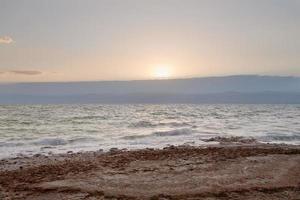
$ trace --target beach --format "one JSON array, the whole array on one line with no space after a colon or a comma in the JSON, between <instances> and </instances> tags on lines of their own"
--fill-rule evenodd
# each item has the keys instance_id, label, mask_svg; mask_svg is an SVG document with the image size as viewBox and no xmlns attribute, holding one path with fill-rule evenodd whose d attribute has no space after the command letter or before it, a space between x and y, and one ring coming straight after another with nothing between
<instances>
[{"instance_id":1,"label":"beach","mask_svg":"<svg viewBox=\"0 0 300 200\"><path fill-rule=\"evenodd\" d=\"M251 140L229 139L216 138L220 145L200 146L171 146L160 149L152 149L148 148L138 150L112 149L108 152L97 151L48 155L42 155L38 154L30 157L21 157L4 159L0 161L0 199L26 199L30 200L41 199L47 200L54 199L154 199L168 200L175 199L246 199L300 199L300 146L295 145L258 143Z\"/></svg>"},{"instance_id":2,"label":"beach","mask_svg":"<svg viewBox=\"0 0 300 200\"><path fill-rule=\"evenodd\" d=\"M200 0L91 0L87 1L73 0L34 0L20 1L0 0L0 200L300 200L300 0L281 1L239 0L218 1Z\"/></svg>"}]
</instances>

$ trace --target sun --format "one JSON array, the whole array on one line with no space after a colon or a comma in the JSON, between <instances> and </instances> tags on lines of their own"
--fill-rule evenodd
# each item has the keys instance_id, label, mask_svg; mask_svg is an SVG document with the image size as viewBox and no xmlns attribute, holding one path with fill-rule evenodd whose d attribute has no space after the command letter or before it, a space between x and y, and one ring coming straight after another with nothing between
<instances>
[{"instance_id":1,"label":"sun","mask_svg":"<svg viewBox=\"0 0 300 200\"><path fill-rule=\"evenodd\" d=\"M171 67L168 65L157 65L154 67L153 76L156 78L163 79L170 78L171 76Z\"/></svg>"}]
</instances>

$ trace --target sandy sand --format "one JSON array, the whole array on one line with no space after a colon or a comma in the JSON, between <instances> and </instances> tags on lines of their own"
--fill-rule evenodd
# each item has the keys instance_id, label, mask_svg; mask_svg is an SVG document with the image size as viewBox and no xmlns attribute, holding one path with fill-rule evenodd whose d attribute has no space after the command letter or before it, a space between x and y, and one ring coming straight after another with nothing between
<instances>
[{"instance_id":1,"label":"sandy sand","mask_svg":"<svg viewBox=\"0 0 300 200\"><path fill-rule=\"evenodd\" d=\"M87 200L98 199L159 199L163 200L174 199L210 199L241 199L245 200L252 199L300 199L300 147L296 146L261 144L222 144L217 146L203 147L194 147L186 146L170 147L160 150L149 149L130 151L113 150L107 153L99 152L72 153L61 155L25 157L5 160L0 160L0 199L26 199L30 200L41 199L49 200L56 199L83 199Z\"/></svg>"}]
</instances>

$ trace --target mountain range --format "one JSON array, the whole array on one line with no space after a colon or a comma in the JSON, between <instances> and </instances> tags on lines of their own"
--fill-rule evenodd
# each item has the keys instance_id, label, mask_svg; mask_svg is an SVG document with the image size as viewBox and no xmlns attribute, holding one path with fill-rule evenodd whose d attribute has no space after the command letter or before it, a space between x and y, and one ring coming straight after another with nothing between
<instances>
[{"instance_id":1,"label":"mountain range","mask_svg":"<svg viewBox=\"0 0 300 200\"><path fill-rule=\"evenodd\" d=\"M236 75L234 76L211 77L179 79L145 80L123 81L105 81L83 82L68 82L12 83L0 84L0 104L40 104L63 103L92 103L115 104L148 103L150 104L169 103L236 103L240 104L247 103L286 104L291 103L295 104L300 103L300 77L284 76L270 76L248 75Z\"/></svg>"}]
</instances>

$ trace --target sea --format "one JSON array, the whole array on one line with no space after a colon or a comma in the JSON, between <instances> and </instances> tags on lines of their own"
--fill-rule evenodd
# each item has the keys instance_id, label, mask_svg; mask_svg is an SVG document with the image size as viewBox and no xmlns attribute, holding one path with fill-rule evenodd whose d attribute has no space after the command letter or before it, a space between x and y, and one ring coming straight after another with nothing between
<instances>
[{"instance_id":1,"label":"sea","mask_svg":"<svg viewBox=\"0 0 300 200\"><path fill-rule=\"evenodd\" d=\"M282 143L296 145L300 145L300 105L225 105L211 105L207 104L193 105L101 105L94 104L90 105L0 105L0 158L8 158L20 156L29 156L37 154L46 154L87 151L107 151L112 148L125 149L160 148L172 145L206 145L214 142L206 142L203 140L219 136L223 137L240 136L247 138L254 138L261 142L268 143Z\"/></svg>"}]
</instances>

